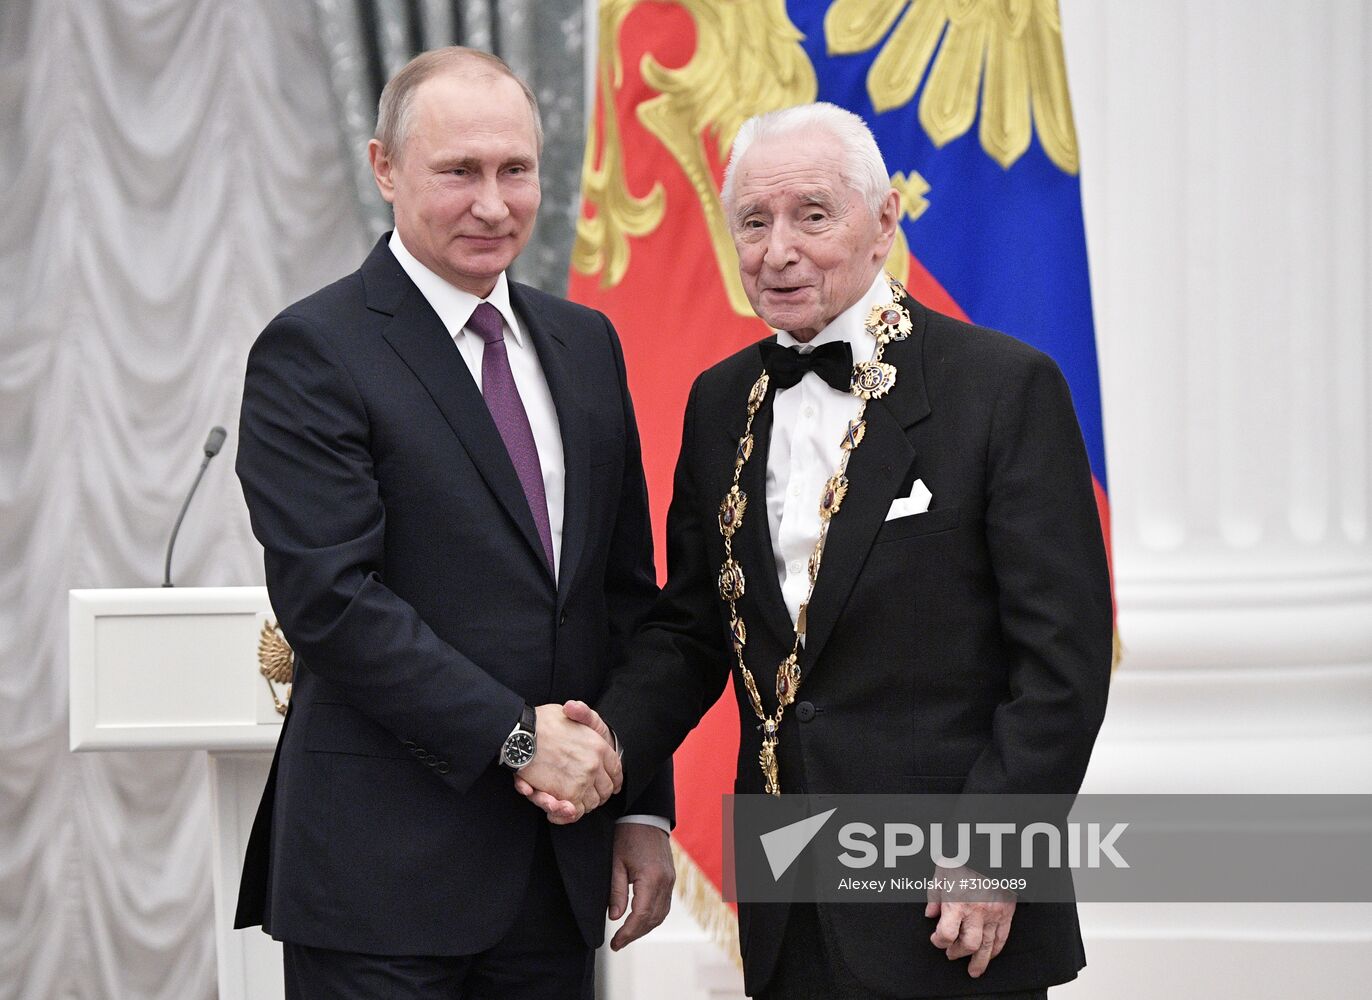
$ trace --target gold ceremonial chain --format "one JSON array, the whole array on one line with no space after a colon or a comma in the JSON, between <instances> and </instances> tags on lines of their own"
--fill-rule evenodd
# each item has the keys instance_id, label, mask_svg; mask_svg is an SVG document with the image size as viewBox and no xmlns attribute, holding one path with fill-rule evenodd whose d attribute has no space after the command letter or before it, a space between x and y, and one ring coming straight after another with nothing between
<instances>
[{"instance_id":1,"label":"gold ceremonial chain","mask_svg":"<svg viewBox=\"0 0 1372 1000\"><path fill-rule=\"evenodd\" d=\"M851 455L864 440L866 403L889 392L896 382L896 367L881 360L886 344L908 338L913 326L909 312L902 303L906 293L902 285L888 274L887 281L895 301L872 307L864 327L877 341L871 360L854 364L849 391L862 400L856 419L850 421L840 444L841 454L837 471L827 481L820 496L821 531L808 565L809 589L799 608L790 654L778 666L775 689L778 708L771 717L765 712L755 680L743 657L748 632L736 605L745 593L744 569L733 559L732 538L744 519L749 497L739 487L742 471L752 454L754 443L751 431L754 418L767 396L769 377L765 370L752 387L748 396L746 425L737 447L732 486L719 506L718 525L724 540L726 558L717 579L721 597L729 605L732 642L738 668L754 711L761 724L763 742L759 757L767 794L780 796L777 749L781 721L786 708L793 703L802 678L798 657L806 627L807 609L816 584L831 518L838 514L850 486L845 472Z\"/></svg>"}]
</instances>

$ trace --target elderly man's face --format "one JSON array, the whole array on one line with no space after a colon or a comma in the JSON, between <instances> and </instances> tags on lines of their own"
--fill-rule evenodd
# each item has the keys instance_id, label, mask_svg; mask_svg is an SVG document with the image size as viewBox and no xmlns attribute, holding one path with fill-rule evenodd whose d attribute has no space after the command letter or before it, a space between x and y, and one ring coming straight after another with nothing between
<instances>
[{"instance_id":1,"label":"elderly man's face","mask_svg":"<svg viewBox=\"0 0 1372 1000\"><path fill-rule=\"evenodd\" d=\"M790 332L805 342L866 293L891 248L898 216L898 196L891 191L876 217L858 194L845 183L834 160L836 141L826 133L803 133L758 141L747 150L737 167L731 221L744 289L756 313L772 327Z\"/></svg>"},{"instance_id":2,"label":"elderly man's face","mask_svg":"<svg viewBox=\"0 0 1372 1000\"><path fill-rule=\"evenodd\" d=\"M374 140L371 146L372 163L383 197L393 205L397 232L405 246L421 263L454 285L482 298L489 294L497 278L527 245L541 198L535 133L531 110L519 86L506 76L450 71L425 80L414 92L411 125L398 156L389 156Z\"/></svg>"}]
</instances>

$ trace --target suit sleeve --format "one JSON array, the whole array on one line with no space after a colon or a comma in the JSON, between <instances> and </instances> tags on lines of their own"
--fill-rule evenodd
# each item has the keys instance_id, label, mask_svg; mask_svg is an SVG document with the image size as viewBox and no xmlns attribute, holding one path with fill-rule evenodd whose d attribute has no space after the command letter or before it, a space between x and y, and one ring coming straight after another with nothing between
<instances>
[{"instance_id":1,"label":"suit sleeve","mask_svg":"<svg viewBox=\"0 0 1372 1000\"><path fill-rule=\"evenodd\" d=\"M706 562L699 488L692 471L694 451L693 432L698 405L698 380L686 407L682 443L667 520L668 580L662 594L634 639L624 666L616 672L597 708L623 741L626 794L632 801L647 776L656 772L719 697L728 679L731 662L714 582L714 570Z\"/></svg>"},{"instance_id":2,"label":"suit sleeve","mask_svg":"<svg viewBox=\"0 0 1372 1000\"><path fill-rule=\"evenodd\" d=\"M641 448L621 346L613 327L606 318L606 325L613 351L623 403L626 434L623 484L620 505L610 545L605 581L611 638L612 660L615 670L633 670L633 665L626 665L627 650L635 632L647 616L659 594L653 556L653 542L647 490L642 461ZM630 798L626 789L623 799L625 813L661 816L674 826L675 818L673 766L669 756L654 772L650 780L638 784Z\"/></svg>"},{"instance_id":3,"label":"suit sleeve","mask_svg":"<svg viewBox=\"0 0 1372 1000\"><path fill-rule=\"evenodd\" d=\"M307 319L287 314L272 321L249 355L242 408L237 466L256 537L263 546L267 584L274 612L305 669L342 691L347 700L401 740L410 740L450 764L443 780L462 792L495 760L502 742L519 717L524 700L435 635L410 605L383 583L385 513L371 459L368 415L363 398L326 335Z\"/></svg>"},{"instance_id":4,"label":"suit sleeve","mask_svg":"<svg viewBox=\"0 0 1372 1000\"><path fill-rule=\"evenodd\" d=\"M1009 697L994 713L991 740L975 762L963 787L966 793L1075 793L1080 786L1105 710L1111 664L1113 626L1108 568L1089 465L1067 385L1053 360L1034 351L1027 365L1018 365L1002 383L993 412L987 459L986 536L998 590L999 618L1009 661Z\"/></svg>"}]
</instances>

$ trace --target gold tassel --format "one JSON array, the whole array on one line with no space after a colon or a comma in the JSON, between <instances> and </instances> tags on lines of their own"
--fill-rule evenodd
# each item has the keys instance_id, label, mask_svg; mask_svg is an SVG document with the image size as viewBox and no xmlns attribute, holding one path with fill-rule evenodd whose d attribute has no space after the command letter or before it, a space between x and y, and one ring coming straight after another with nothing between
<instances>
[{"instance_id":1,"label":"gold tassel","mask_svg":"<svg viewBox=\"0 0 1372 1000\"><path fill-rule=\"evenodd\" d=\"M737 918L732 908L724 902L720 891L674 838L670 841L676 875L675 895L684 902L688 910L709 936L727 955L737 968L742 969Z\"/></svg>"}]
</instances>

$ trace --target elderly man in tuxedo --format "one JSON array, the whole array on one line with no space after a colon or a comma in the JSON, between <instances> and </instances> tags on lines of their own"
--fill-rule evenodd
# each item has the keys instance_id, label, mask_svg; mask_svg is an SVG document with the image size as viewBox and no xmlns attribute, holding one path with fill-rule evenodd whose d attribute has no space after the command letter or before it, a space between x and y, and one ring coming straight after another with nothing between
<instances>
[{"instance_id":1,"label":"elderly man in tuxedo","mask_svg":"<svg viewBox=\"0 0 1372 1000\"><path fill-rule=\"evenodd\" d=\"M1052 360L1017 340L930 312L883 272L899 219L899 199L871 133L859 117L821 103L776 112L747 121L735 140L722 191L746 291L757 314L778 332L702 373L690 392L668 521L669 578L660 599L598 709L622 742L627 793L649 779L718 696L732 672L740 721L737 793L1075 793L1105 709L1112 645L1112 616L1106 557L1084 448L1066 383ZM925 908L894 905L739 905L740 935L748 991L761 997L1032 997L1073 978L1085 963L1074 906L1022 903L1009 896L994 900L936 899ZM574 804L537 792L532 781L520 787L562 822L575 817Z\"/></svg>"},{"instance_id":2,"label":"elderly man in tuxedo","mask_svg":"<svg viewBox=\"0 0 1372 1000\"><path fill-rule=\"evenodd\" d=\"M634 909L614 943L620 947L661 921L669 904L673 874L666 836L673 810L670 765L660 761L626 801L610 733L569 722L563 708L596 698L657 593L639 444L618 337L604 316L509 280L505 271L525 246L538 210L541 128L534 96L503 62L484 53L454 47L419 55L384 88L370 157L379 191L394 208L395 225L355 272L282 311L261 334L248 359L237 466L265 563L271 603L296 654L294 695L247 852L238 926L258 924L284 943L287 995L299 998L589 998L606 909L620 917L632 884ZM611 802L576 826L554 826L511 786L516 771L586 811Z\"/></svg>"}]
</instances>

